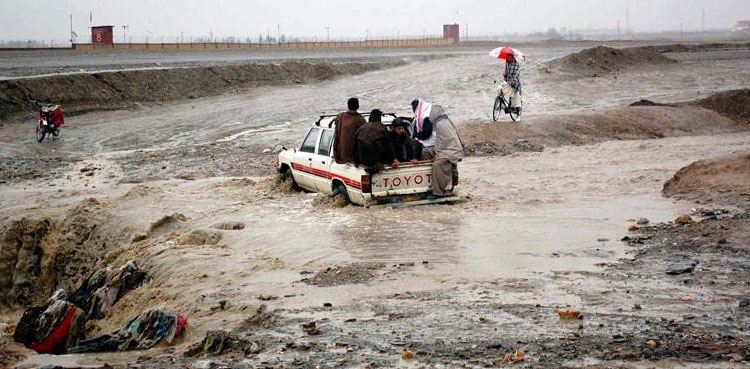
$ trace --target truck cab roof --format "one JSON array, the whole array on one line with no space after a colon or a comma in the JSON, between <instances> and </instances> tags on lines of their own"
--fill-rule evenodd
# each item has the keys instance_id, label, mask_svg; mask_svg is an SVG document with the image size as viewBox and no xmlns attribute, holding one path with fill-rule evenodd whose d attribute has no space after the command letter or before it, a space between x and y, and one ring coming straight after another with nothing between
<instances>
[{"instance_id":1,"label":"truck cab roof","mask_svg":"<svg viewBox=\"0 0 750 369\"><path fill-rule=\"evenodd\" d=\"M326 128L335 128L337 120L337 115L321 115L318 120L313 124L316 126ZM395 113L383 113L381 122L386 126L390 126L394 120L398 117ZM367 120L371 114L368 113L362 113L361 115ZM408 117L401 117L403 119L412 120Z\"/></svg>"}]
</instances>

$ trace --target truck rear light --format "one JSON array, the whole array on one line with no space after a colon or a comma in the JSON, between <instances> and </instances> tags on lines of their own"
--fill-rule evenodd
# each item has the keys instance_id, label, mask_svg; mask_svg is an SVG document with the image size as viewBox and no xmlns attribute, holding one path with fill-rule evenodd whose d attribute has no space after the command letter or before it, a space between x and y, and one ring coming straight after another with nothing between
<instances>
[{"instance_id":1,"label":"truck rear light","mask_svg":"<svg viewBox=\"0 0 750 369\"><path fill-rule=\"evenodd\" d=\"M371 175L362 175L361 178L361 182L362 192L365 193L372 193Z\"/></svg>"},{"instance_id":2,"label":"truck rear light","mask_svg":"<svg viewBox=\"0 0 750 369\"><path fill-rule=\"evenodd\" d=\"M454 187L458 185L459 183L459 177L457 173L454 173L452 177L452 184Z\"/></svg>"}]
</instances>

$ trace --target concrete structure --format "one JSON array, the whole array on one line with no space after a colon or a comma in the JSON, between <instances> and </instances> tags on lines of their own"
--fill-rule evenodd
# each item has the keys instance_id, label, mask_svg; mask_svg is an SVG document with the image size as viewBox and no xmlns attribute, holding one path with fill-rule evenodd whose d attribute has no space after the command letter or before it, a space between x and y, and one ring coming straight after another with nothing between
<instances>
[{"instance_id":1,"label":"concrete structure","mask_svg":"<svg viewBox=\"0 0 750 369\"><path fill-rule=\"evenodd\" d=\"M454 43L458 43L460 40L460 29L459 24L447 24L443 26L443 37L446 39L450 39Z\"/></svg>"},{"instance_id":2,"label":"concrete structure","mask_svg":"<svg viewBox=\"0 0 750 369\"><path fill-rule=\"evenodd\" d=\"M113 26L95 26L91 28L91 40L92 44L97 45L101 45L111 47L114 45L113 30Z\"/></svg>"},{"instance_id":3,"label":"concrete structure","mask_svg":"<svg viewBox=\"0 0 750 369\"><path fill-rule=\"evenodd\" d=\"M443 46L455 43L452 39L440 38L427 38L422 39L382 40L352 41L312 42L293 42L276 44L258 43L150 43L134 43L100 44L96 43L84 44L77 43L72 46L76 50L113 49L124 50L210 50L216 49L220 50L235 49L328 49L337 48L341 49L352 48L387 47L410 47L433 46Z\"/></svg>"}]
</instances>

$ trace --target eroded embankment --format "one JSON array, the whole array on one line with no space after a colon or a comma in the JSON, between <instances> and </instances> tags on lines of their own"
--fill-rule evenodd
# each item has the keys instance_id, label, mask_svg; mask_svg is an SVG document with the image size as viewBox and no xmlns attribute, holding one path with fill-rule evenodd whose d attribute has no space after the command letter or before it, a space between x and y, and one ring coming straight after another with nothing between
<instances>
[{"instance_id":1,"label":"eroded embankment","mask_svg":"<svg viewBox=\"0 0 750 369\"><path fill-rule=\"evenodd\" d=\"M670 179L665 183L662 191L665 196L670 197L686 198L725 203L731 203L735 205L747 205L742 199L750 200L750 152L747 151L704 160L697 161L681 169Z\"/></svg>"},{"instance_id":2,"label":"eroded embankment","mask_svg":"<svg viewBox=\"0 0 750 369\"><path fill-rule=\"evenodd\" d=\"M33 111L30 101L35 100L61 104L68 113L125 108L140 102L155 102L215 95L239 88L313 82L332 79L344 75L353 75L405 64L403 59L384 62L349 62L341 63L319 62L288 62L269 64L254 64L223 66L136 70L45 76L0 81L0 119L5 119L15 114Z\"/></svg>"},{"instance_id":3,"label":"eroded embankment","mask_svg":"<svg viewBox=\"0 0 750 369\"><path fill-rule=\"evenodd\" d=\"M611 140L644 139L696 135L707 135L745 131L750 130L750 126L740 117L745 117L750 111L750 105L744 103L747 99L750 90L738 90L719 93L704 100L671 106L662 104L655 104L643 106L632 106L594 113L540 116L529 117L520 123L501 122L497 123L485 120L468 121L460 125L460 130L469 153L477 155L503 155L521 151L541 151L546 146L578 145L595 143Z\"/></svg>"}]
</instances>

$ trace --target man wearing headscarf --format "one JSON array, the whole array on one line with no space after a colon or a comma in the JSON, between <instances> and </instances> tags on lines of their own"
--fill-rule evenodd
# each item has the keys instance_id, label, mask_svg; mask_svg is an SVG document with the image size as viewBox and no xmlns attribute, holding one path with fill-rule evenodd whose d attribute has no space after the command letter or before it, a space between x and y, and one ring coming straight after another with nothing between
<instances>
[{"instance_id":1,"label":"man wearing headscarf","mask_svg":"<svg viewBox=\"0 0 750 369\"><path fill-rule=\"evenodd\" d=\"M432 194L437 197L451 195L445 190L451 185L454 176L458 176L457 163L463 159L464 151L464 146L461 138L454 124L444 111L443 107L439 105L433 105L429 117L433 125L435 134L435 160L433 164L432 183Z\"/></svg>"},{"instance_id":2,"label":"man wearing headscarf","mask_svg":"<svg viewBox=\"0 0 750 369\"><path fill-rule=\"evenodd\" d=\"M433 105L422 99L416 99L411 102L411 106L414 113L413 125L412 129L414 141L419 143L422 147L421 152L416 156L421 160L430 160L434 158L435 134L433 126L434 123L430 121L430 113Z\"/></svg>"}]
</instances>

